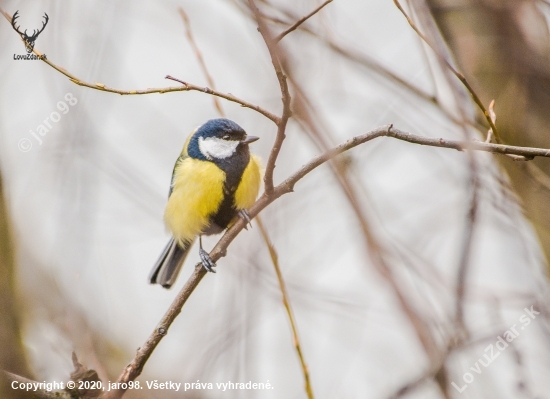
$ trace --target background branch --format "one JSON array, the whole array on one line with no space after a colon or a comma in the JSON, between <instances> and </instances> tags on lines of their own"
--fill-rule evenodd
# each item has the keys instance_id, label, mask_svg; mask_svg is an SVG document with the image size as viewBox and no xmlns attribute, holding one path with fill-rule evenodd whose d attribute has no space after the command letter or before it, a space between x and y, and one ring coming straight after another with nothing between
<instances>
[{"instance_id":1,"label":"background branch","mask_svg":"<svg viewBox=\"0 0 550 399\"><path fill-rule=\"evenodd\" d=\"M281 40L287 35L297 29L300 25L320 11L320 10L333 1L334 0L327 0L315 9L310 13L296 21L296 22L287 29L275 37L275 42L279 42Z\"/></svg>"},{"instance_id":2,"label":"background branch","mask_svg":"<svg viewBox=\"0 0 550 399\"><path fill-rule=\"evenodd\" d=\"M449 69L461 82L466 88L476 104L479 107L487 121L497 142L502 143L500 136L489 112L484 105L477 94L469 83L464 75L454 68L448 60L444 56L440 54L428 39L417 27L402 7L398 0L394 0L394 3L399 10L405 17L408 23L418 35L434 52L434 53Z\"/></svg>"},{"instance_id":3,"label":"background branch","mask_svg":"<svg viewBox=\"0 0 550 399\"><path fill-rule=\"evenodd\" d=\"M80 86L90 88L96 90L123 95L141 95L157 93L163 94L171 92L194 91L205 93L236 103L246 108L252 109L268 118L275 123L279 123L279 118L265 109L229 94L219 92L208 87L202 87L174 78L169 75L166 78L182 83L183 87L152 88L140 90L122 90L109 87L102 83L97 82L93 83L86 82L78 78L63 68L57 65L45 58L41 58L41 60L68 78L72 82ZM10 23L12 17L0 7L0 11ZM44 55L35 49L32 52L38 56Z\"/></svg>"},{"instance_id":4,"label":"background branch","mask_svg":"<svg viewBox=\"0 0 550 399\"><path fill-rule=\"evenodd\" d=\"M272 263L274 267L282 297L282 301L286 311L289 321L293 338L293 343L300 362L304 378L304 384L306 393L309 399L313 399L314 396L309 374L309 370L304 357L297 329L286 286L282 273L279 266L279 262L277 252L268 235L260 216L258 214L256 221L259 227L261 235L268 249Z\"/></svg>"},{"instance_id":5,"label":"background branch","mask_svg":"<svg viewBox=\"0 0 550 399\"><path fill-rule=\"evenodd\" d=\"M283 109L281 118L276 122L277 126L277 133L276 138L269 156L264 175L265 191L270 194L273 190L273 175L276 164L276 161L285 138L286 125L292 113L290 108L291 98L285 73L283 71L284 58L282 53L279 49L271 33L255 3L254 0L249 0L249 6L254 15L258 25L258 29L267 47L280 87L282 98Z\"/></svg>"},{"instance_id":6,"label":"background branch","mask_svg":"<svg viewBox=\"0 0 550 399\"><path fill-rule=\"evenodd\" d=\"M188 40L193 50L198 61L202 71L206 78L209 86L214 90L216 89L214 81L208 70L201 51L196 43L191 29L191 25L188 17L183 8L179 7L178 10L183 20ZM225 116L223 109L219 100L217 96L214 96L213 99L215 107L219 114L223 117Z\"/></svg>"}]
</instances>

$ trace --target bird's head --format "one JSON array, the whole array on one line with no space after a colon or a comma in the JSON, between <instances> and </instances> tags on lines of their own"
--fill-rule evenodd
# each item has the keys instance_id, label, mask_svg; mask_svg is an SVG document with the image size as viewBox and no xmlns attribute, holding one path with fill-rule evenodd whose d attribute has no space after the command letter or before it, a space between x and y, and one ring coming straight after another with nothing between
<instances>
[{"instance_id":1,"label":"bird's head","mask_svg":"<svg viewBox=\"0 0 550 399\"><path fill-rule=\"evenodd\" d=\"M220 118L210 120L205 123L196 130L190 140L187 150L188 154L193 158L215 161L218 160L224 160L231 157L235 154L242 151L248 151L248 145L260 138L253 136L248 136L244 130L238 124L228 119Z\"/></svg>"}]
</instances>

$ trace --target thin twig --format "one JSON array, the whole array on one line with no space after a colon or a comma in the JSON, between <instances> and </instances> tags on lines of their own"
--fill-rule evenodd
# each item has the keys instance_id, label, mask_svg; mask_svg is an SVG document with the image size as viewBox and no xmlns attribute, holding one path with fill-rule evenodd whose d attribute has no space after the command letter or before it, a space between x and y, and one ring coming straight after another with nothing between
<instances>
[{"instance_id":1,"label":"thin twig","mask_svg":"<svg viewBox=\"0 0 550 399\"><path fill-rule=\"evenodd\" d=\"M495 101L494 99L490 102L488 111L491 119L494 122L492 123L496 123L496 114L494 111L494 107ZM492 128L489 128L487 133L486 142L492 142L493 136L494 136Z\"/></svg>"},{"instance_id":2,"label":"thin twig","mask_svg":"<svg viewBox=\"0 0 550 399\"><path fill-rule=\"evenodd\" d=\"M255 3L254 0L249 0L249 6L254 15L258 25L258 29L265 43L271 58L272 63L279 83L282 99L283 108L282 115L277 122L277 133L276 138L269 156L265 171L264 179L265 191L268 193L272 192L274 186L273 179L273 175L277 159L285 137L286 125L292 113L290 107L291 99L286 76L283 70L283 65L285 61L271 33Z\"/></svg>"},{"instance_id":3,"label":"thin twig","mask_svg":"<svg viewBox=\"0 0 550 399\"><path fill-rule=\"evenodd\" d=\"M172 87L165 89L161 89L161 93L172 91L199 91L225 99L229 101L237 103L246 108L252 109L263 115L277 124L279 122L280 118L266 110L258 106L248 102L240 99L236 97L231 94L222 93L207 87L203 87L197 86L179 79L173 77L168 74L165 78L179 82L183 84L183 87L177 88ZM143 93L137 93L140 94L147 94L149 93L144 91ZM153 90L159 90L157 89L150 89ZM124 94L123 92L118 94Z\"/></svg>"},{"instance_id":4,"label":"thin twig","mask_svg":"<svg viewBox=\"0 0 550 399\"><path fill-rule=\"evenodd\" d=\"M196 43L191 29L191 25L188 16L183 9L184 8L179 7L178 10L183 21L185 26L186 31L186 35L190 44L194 51L197 59L210 87L215 91L215 85L213 79L208 70L201 51ZM219 114L223 117L225 116L224 112L218 97L214 96L213 98L214 104Z\"/></svg>"},{"instance_id":5,"label":"thin twig","mask_svg":"<svg viewBox=\"0 0 550 399\"><path fill-rule=\"evenodd\" d=\"M469 332L464 320L464 309L466 297L466 288L470 269L472 248L474 240L473 239L476 229L478 210L479 187L478 166L476 158L470 153L468 159L470 179L471 195L470 205L467 216L459 256L456 290L455 307L455 321L459 335L458 339L463 339L469 336ZM496 115L494 112L494 100L490 104L489 109L491 121L496 122ZM442 390L447 391L448 387L446 379L442 379L439 381ZM493 129L489 127L486 143L491 143L493 134ZM467 138L467 131L465 135Z\"/></svg>"},{"instance_id":6,"label":"thin twig","mask_svg":"<svg viewBox=\"0 0 550 399\"><path fill-rule=\"evenodd\" d=\"M314 397L309 375L309 371L303 355L296 325L287 290L279 265L278 255L274 246L270 239L261 219L259 215L256 219L258 225L263 239L269 251L270 257L276 273L281 293L282 293L282 300L288 317L292 332L294 346L300 361L304 377L305 389L309 399L313 399Z\"/></svg>"},{"instance_id":7,"label":"thin twig","mask_svg":"<svg viewBox=\"0 0 550 399\"><path fill-rule=\"evenodd\" d=\"M464 308L466 293L467 279L470 268L473 239L476 229L478 209L479 186L478 169L475 157L469 156L471 196L470 205L466 219L466 223L459 257L459 261L457 277L456 293L455 314L456 325L460 330L460 339L467 338L469 333L464 321Z\"/></svg>"},{"instance_id":8,"label":"thin twig","mask_svg":"<svg viewBox=\"0 0 550 399\"><path fill-rule=\"evenodd\" d=\"M503 143L499 135L496 127L492 120L489 112L485 107L477 94L473 89L463 74L456 70L446 58L437 51L433 45L423 33L418 28L402 7L398 0L393 0L396 6L405 17L412 28L420 37L434 52L434 53L464 85L479 108L480 108L493 132L495 138L498 143Z\"/></svg>"},{"instance_id":9,"label":"thin twig","mask_svg":"<svg viewBox=\"0 0 550 399\"><path fill-rule=\"evenodd\" d=\"M550 149L514 146L476 141L453 140L449 140L441 138L431 138L419 136L393 129L392 128L391 131L387 136L392 137L415 144L454 149L459 151L470 150L481 151L505 155L508 154L521 155L530 160L536 157L550 157Z\"/></svg>"},{"instance_id":10,"label":"thin twig","mask_svg":"<svg viewBox=\"0 0 550 399\"><path fill-rule=\"evenodd\" d=\"M320 11L320 10L333 1L334 0L327 0L315 9L310 13L296 21L294 24L284 31L282 32L274 38L275 42L279 42L281 40L287 35L296 29L307 20Z\"/></svg>"},{"instance_id":11,"label":"thin twig","mask_svg":"<svg viewBox=\"0 0 550 399\"><path fill-rule=\"evenodd\" d=\"M426 382L431 380L438 374L441 369L442 365L438 364L428 370L423 374L415 379L407 383L399 388L392 394L387 399L398 399L406 396Z\"/></svg>"},{"instance_id":12,"label":"thin twig","mask_svg":"<svg viewBox=\"0 0 550 399\"><path fill-rule=\"evenodd\" d=\"M258 106L238 98L231 94L222 93L207 87L202 87L167 76L167 78L177 81L184 85L180 87L152 88L140 90L121 90L109 87L105 84L96 82L92 84L84 81L80 79L63 68L55 64L46 58L41 58L41 60L68 78L72 82L80 86L87 87L96 90L124 95L142 95L156 93L164 93L186 91L195 91L204 93L219 97L229 101L237 103L243 107L252 109L258 112L278 125L280 118L266 110ZM12 17L6 12L0 8L0 11L10 23ZM44 55L34 48L33 53L40 57Z\"/></svg>"}]
</instances>

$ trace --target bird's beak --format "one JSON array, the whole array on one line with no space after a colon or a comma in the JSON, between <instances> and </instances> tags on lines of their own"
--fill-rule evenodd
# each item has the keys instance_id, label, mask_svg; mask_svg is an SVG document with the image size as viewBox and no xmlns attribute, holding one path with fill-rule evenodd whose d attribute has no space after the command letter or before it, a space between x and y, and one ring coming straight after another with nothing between
<instances>
[{"instance_id":1,"label":"bird's beak","mask_svg":"<svg viewBox=\"0 0 550 399\"><path fill-rule=\"evenodd\" d=\"M259 140L259 137L253 136L247 136L241 141L239 142L242 144L249 144L258 140Z\"/></svg>"}]
</instances>

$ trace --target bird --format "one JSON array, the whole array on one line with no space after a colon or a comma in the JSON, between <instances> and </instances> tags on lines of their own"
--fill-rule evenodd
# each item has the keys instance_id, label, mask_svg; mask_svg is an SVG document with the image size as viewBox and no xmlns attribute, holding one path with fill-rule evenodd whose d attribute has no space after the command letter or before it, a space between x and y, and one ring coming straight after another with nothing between
<instances>
[{"instance_id":1,"label":"bird","mask_svg":"<svg viewBox=\"0 0 550 399\"><path fill-rule=\"evenodd\" d=\"M199 255L203 266L207 271L215 273L215 264L202 246L202 235L219 234L234 223L237 217L242 217L249 225L250 217L247 211L254 203L257 197L261 182L261 159L250 153L249 145L260 138L255 136L249 136L241 126L229 119L219 118L209 120L193 131L186 141L173 169L168 199L164 214L164 221L172 236L149 274L149 284L158 284L165 288L171 288L195 240L199 238Z\"/></svg>"}]
</instances>

